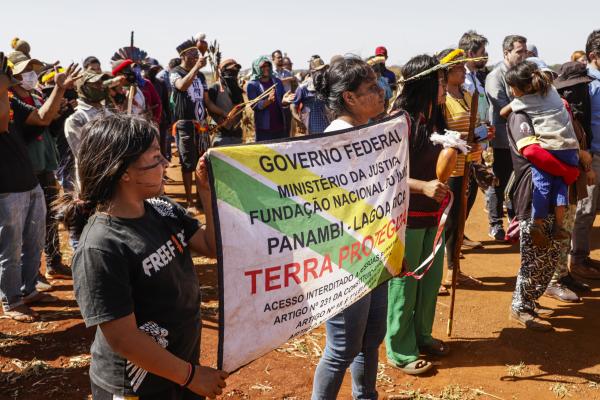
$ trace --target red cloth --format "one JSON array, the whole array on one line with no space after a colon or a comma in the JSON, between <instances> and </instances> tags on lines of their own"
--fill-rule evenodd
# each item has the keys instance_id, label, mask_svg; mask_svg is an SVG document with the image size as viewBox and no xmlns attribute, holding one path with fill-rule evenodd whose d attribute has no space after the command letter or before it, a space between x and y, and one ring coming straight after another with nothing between
<instances>
[{"instance_id":1,"label":"red cloth","mask_svg":"<svg viewBox=\"0 0 600 400\"><path fill-rule=\"evenodd\" d=\"M522 149L522 155L537 168L554 176L558 176L562 177L566 184L570 185L576 181L579 174L579 169L575 166L571 166L560 161L538 144L532 144Z\"/></svg>"},{"instance_id":2,"label":"red cloth","mask_svg":"<svg viewBox=\"0 0 600 400\"><path fill-rule=\"evenodd\" d=\"M145 85L140 88L144 96L145 100L146 107L146 111L152 114L152 118L155 123L160 125L162 113L162 103L158 94L152 83L149 80L145 79Z\"/></svg>"},{"instance_id":3,"label":"red cloth","mask_svg":"<svg viewBox=\"0 0 600 400\"><path fill-rule=\"evenodd\" d=\"M132 65L133 63L133 61L129 59L125 59L116 63L115 67L112 70L112 75L115 76L121 71L128 66Z\"/></svg>"}]
</instances>

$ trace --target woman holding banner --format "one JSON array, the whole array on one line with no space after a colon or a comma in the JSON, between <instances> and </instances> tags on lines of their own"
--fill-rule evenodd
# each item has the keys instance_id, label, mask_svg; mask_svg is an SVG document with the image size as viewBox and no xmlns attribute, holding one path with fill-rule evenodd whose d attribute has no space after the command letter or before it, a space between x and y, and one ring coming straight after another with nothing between
<instances>
[{"instance_id":1,"label":"woman holding banner","mask_svg":"<svg viewBox=\"0 0 600 400\"><path fill-rule=\"evenodd\" d=\"M442 109L446 93L446 69L435 69L439 62L433 57L426 55L419 55L408 61L402 68L402 75L405 80L404 86L394 105L394 110L403 110L409 114L411 122L409 142L410 173L409 186L411 191L405 242L405 260L410 271L416 270L433 251L435 238L438 230L438 222L442 208L439 204L446 198L449 188L436 179L436 163L442 147L431 143L430 135L435 132L444 133L445 125ZM396 277L389 280L386 346L388 363L408 374L414 375L424 373L433 367L431 363L419 358L420 353L439 356L447 354L449 347L440 340L434 339L431 335L435 312L437 296L442 277L444 252L440 250L435 256L429 269L419 280L412 277ZM442 248L444 239L443 232L440 237Z\"/></svg>"},{"instance_id":2,"label":"woman holding banner","mask_svg":"<svg viewBox=\"0 0 600 400\"><path fill-rule=\"evenodd\" d=\"M210 196L204 165L200 163L197 173L202 189L200 193L207 217L205 230L180 207L166 197L162 197L164 172L168 164L160 152L158 129L144 119L135 116L113 115L90 122L85 127L78 162L80 188L75 200L64 198L60 207L67 217L67 224L81 232L80 244L73 258L73 274L76 299L87 326L96 326L96 333L91 352L90 376L93 400L118 398L188 400L221 395L227 373L199 365L200 317L200 299L199 286L190 250L213 257L215 249ZM85 209L89 218L84 228L68 216L81 214Z\"/></svg>"},{"instance_id":3,"label":"woman holding banner","mask_svg":"<svg viewBox=\"0 0 600 400\"><path fill-rule=\"evenodd\" d=\"M326 322L326 347L315 372L312 400L336 399L347 368L351 370L353 397L361 399L377 399L376 383L378 360L378 349L385 336L387 301L387 284L386 282ZM314 83L318 96L325 102L336 118L327 128L326 132L341 130L365 124L384 112L384 94L377 82L376 75L369 65L358 58L351 57L340 60L314 77Z\"/></svg>"}]
</instances>

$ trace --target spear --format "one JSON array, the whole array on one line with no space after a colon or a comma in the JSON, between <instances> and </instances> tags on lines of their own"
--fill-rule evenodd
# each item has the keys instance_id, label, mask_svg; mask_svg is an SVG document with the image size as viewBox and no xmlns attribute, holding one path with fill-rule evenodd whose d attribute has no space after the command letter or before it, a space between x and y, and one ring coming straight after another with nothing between
<instances>
[{"instance_id":1,"label":"spear","mask_svg":"<svg viewBox=\"0 0 600 400\"><path fill-rule=\"evenodd\" d=\"M467 210L467 189L469 181L470 165L467 154L465 157L463 172L463 177L460 194L457 200L459 208L457 231L457 235L452 255L452 263L453 267L452 272L451 297L448 323L447 328L447 336L450 337L452 333L453 322L454 318L454 310L456 290L457 275L460 270L460 252L464 236L464 232ZM472 143L474 139L474 131L476 123L478 108L478 99L479 95L476 89L473 94L470 109L470 120L467 138L467 143Z\"/></svg>"}]
</instances>

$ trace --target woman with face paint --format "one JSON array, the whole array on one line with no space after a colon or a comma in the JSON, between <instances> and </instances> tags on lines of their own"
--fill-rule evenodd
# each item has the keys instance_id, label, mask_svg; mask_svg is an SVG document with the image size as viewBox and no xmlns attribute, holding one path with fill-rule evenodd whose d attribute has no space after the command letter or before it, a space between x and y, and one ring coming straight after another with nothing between
<instances>
[{"instance_id":1,"label":"woman with face paint","mask_svg":"<svg viewBox=\"0 0 600 400\"><path fill-rule=\"evenodd\" d=\"M83 233L73 261L75 295L86 325L97 327L92 350L90 376L93 400L113 399L115 395L139 399L199 399L203 396L214 397L222 392L227 373L199 365L199 348L201 321L199 284L191 256L192 251L211 257L216 253L210 196L205 166L201 161L196 171L207 218L204 227L163 194L163 176L168 163L160 151L158 130L150 122L137 116L111 115L93 120L84 127L78 161L79 189L73 199L64 198L59 206L67 217L67 225ZM75 221L69 217L84 212L90 217Z\"/></svg>"}]
</instances>

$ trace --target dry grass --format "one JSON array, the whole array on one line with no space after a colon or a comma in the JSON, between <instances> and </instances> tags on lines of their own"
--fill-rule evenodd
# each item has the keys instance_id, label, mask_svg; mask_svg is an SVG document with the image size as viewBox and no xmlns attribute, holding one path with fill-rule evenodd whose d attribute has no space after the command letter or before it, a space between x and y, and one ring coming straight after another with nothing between
<instances>
[{"instance_id":1,"label":"dry grass","mask_svg":"<svg viewBox=\"0 0 600 400\"><path fill-rule=\"evenodd\" d=\"M571 396L569 392L569 390L566 384L557 382L550 387L550 389L554 394L557 398L562 399L568 396L570 397Z\"/></svg>"},{"instance_id":2,"label":"dry grass","mask_svg":"<svg viewBox=\"0 0 600 400\"><path fill-rule=\"evenodd\" d=\"M396 393L387 395L389 400L473 400L483 398L480 396L486 396L493 399L500 400L505 400L500 397L488 393L480 389L466 388L461 387L458 385L452 384L454 385L449 385L443 388L440 393L436 395L425 393L421 393L420 389L414 390L400 390Z\"/></svg>"},{"instance_id":3,"label":"dry grass","mask_svg":"<svg viewBox=\"0 0 600 400\"><path fill-rule=\"evenodd\" d=\"M20 360L15 358L10 361L18 370L7 372L5 378L5 382L9 384L14 384L20 380L24 378L28 378L42 375L45 372L51 368L51 366L45 362L40 360L34 359L30 361L26 361Z\"/></svg>"},{"instance_id":4,"label":"dry grass","mask_svg":"<svg viewBox=\"0 0 600 400\"><path fill-rule=\"evenodd\" d=\"M508 375L512 377L518 376L522 376L528 367L521 361L519 364L515 365L511 365L507 364L506 366Z\"/></svg>"},{"instance_id":5,"label":"dry grass","mask_svg":"<svg viewBox=\"0 0 600 400\"><path fill-rule=\"evenodd\" d=\"M293 357L313 359L314 363L321 357L323 350L319 343L319 341L323 338L323 334L314 332L310 332L298 338L292 340L275 350Z\"/></svg>"},{"instance_id":6,"label":"dry grass","mask_svg":"<svg viewBox=\"0 0 600 400\"><path fill-rule=\"evenodd\" d=\"M77 368L86 367L90 365L91 357L91 355L87 354L81 354L83 355L75 356L70 358L68 364L68 368Z\"/></svg>"}]
</instances>

